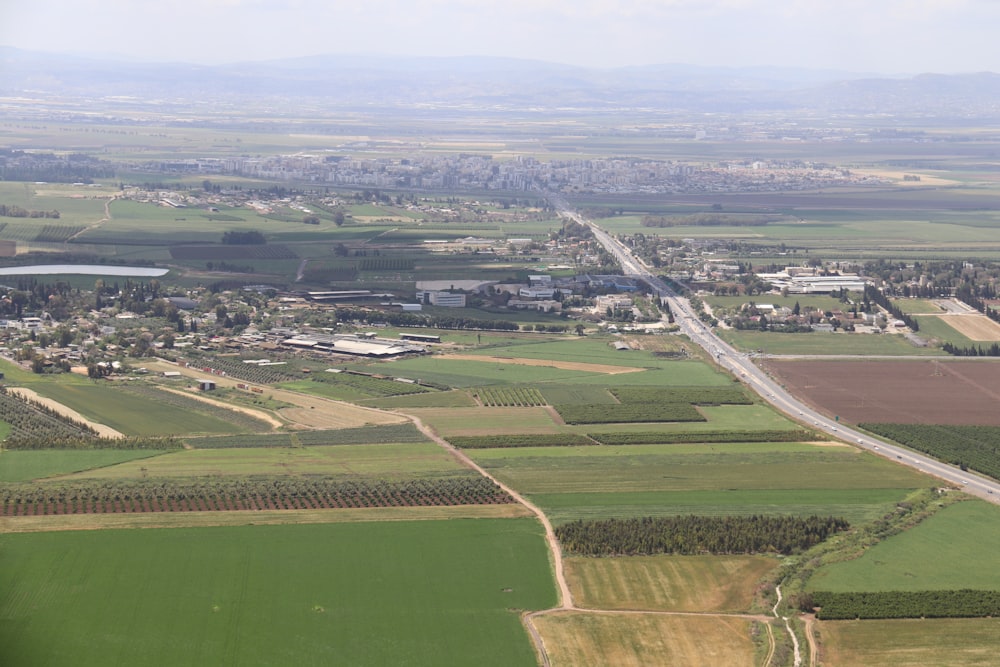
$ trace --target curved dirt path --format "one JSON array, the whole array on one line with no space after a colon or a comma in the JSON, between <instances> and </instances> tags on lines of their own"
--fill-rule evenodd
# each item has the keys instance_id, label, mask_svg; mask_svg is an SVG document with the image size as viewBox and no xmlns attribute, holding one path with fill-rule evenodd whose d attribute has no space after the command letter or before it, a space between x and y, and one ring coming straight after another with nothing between
<instances>
[{"instance_id":1,"label":"curved dirt path","mask_svg":"<svg viewBox=\"0 0 1000 667\"><path fill-rule=\"evenodd\" d=\"M815 628L815 617L811 615L807 615L803 617L805 629L805 634L809 647L809 654L810 658L809 663L810 667L816 667L819 663L819 654L818 643L814 634Z\"/></svg>"},{"instance_id":2,"label":"curved dirt path","mask_svg":"<svg viewBox=\"0 0 1000 667\"><path fill-rule=\"evenodd\" d=\"M88 425L96 431L101 438L119 439L126 438L124 434L106 425L92 421L76 411L52 399L42 396L33 390L22 387L12 387L8 391L24 399L35 401L74 421Z\"/></svg>"}]
</instances>

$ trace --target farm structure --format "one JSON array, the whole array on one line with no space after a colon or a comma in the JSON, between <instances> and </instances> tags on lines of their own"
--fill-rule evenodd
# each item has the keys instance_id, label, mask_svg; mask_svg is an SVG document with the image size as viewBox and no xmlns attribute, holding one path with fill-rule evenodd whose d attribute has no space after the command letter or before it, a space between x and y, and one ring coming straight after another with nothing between
<instances>
[{"instance_id":1,"label":"farm structure","mask_svg":"<svg viewBox=\"0 0 1000 667\"><path fill-rule=\"evenodd\" d=\"M362 339L352 335L326 334L304 334L285 339L281 344L287 347L302 350L326 352L358 356L385 358L394 357L409 354L422 354L426 352L425 348L415 345L393 340L366 337Z\"/></svg>"},{"instance_id":2,"label":"farm structure","mask_svg":"<svg viewBox=\"0 0 1000 667\"><path fill-rule=\"evenodd\" d=\"M996 411L996 402L1000 392L1000 367L991 362L909 360L904 361L809 361L773 360L769 367L793 393L825 411L855 423L865 422L939 424L975 424L1000 426L1000 411Z\"/></svg>"}]
</instances>

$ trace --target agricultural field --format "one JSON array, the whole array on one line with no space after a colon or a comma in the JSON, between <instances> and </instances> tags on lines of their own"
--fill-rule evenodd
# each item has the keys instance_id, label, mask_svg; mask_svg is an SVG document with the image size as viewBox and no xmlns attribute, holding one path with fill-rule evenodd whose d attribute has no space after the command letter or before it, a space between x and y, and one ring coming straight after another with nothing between
<instances>
[{"instance_id":1,"label":"agricultural field","mask_svg":"<svg viewBox=\"0 0 1000 667\"><path fill-rule=\"evenodd\" d=\"M33 386L39 393L63 404L96 422L105 424L125 434L142 436L190 434L195 433L220 434L249 429L236 421L246 423L246 415L221 407L215 407L188 399L182 407L169 399L166 392L158 392L155 398L143 393L128 391L124 388L93 384L76 385L44 383Z\"/></svg>"},{"instance_id":2,"label":"agricultural field","mask_svg":"<svg viewBox=\"0 0 1000 667\"><path fill-rule=\"evenodd\" d=\"M859 591L910 591L967 589L986 590L1000 590L995 569L996 557L1000 550L1000 507L978 500L972 500L947 506L913 528L873 546L857 559L823 566L807 582L808 589L838 592ZM943 564L959 565L942 568Z\"/></svg>"},{"instance_id":3,"label":"agricultural field","mask_svg":"<svg viewBox=\"0 0 1000 667\"><path fill-rule=\"evenodd\" d=\"M342 479L382 479L399 480L455 476L464 477L472 474L439 446L429 443L314 446L287 448L239 448L182 450L164 454L155 458L128 462L65 476L63 480L86 479L197 478L296 477L321 476Z\"/></svg>"},{"instance_id":4,"label":"agricultural field","mask_svg":"<svg viewBox=\"0 0 1000 667\"><path fill-rule=\"evenodd\" d=\"M866 667L873 665L888 667L987 667L996 664L996 640L1000 633L1000 618L984 619L935 619L931 621L922 619L844 621L827 621L818 625L822 664L840 667Z\"/></svg>"},{"instance_id":5,"label":"agricultural field","mask_svg":"<svg viewBox=\"0 0 1000 667\"><path fill-rule=\"evenodd\" d=\"M3 535L4 566L0 572L0 609L6 622L0 625L0 641L9 664L89 665L152 664L440 665L445 664L536 665L534 651L516 611L548 608L556 601L541 527L531 519L450 520L146 530L74 531Z\"/></svg>"},{"instance_id":6,"label":"agricultural field","mask_svg":"<svg viewBox=\"0 0 1000 667\"><path fill-rule=\"evenodd\" d=\"M602 613L562 612L538 616L533 620L542 636L553 667L574 667L582 665L614 665L618 667L672 667L678 665L754 665L754 645L751 639L750 620L743 618L704 615L674 616L611 612Z\"/></svg>"},{"instance_id":7,"label":"agricultural field","mask_svg":"<svg viewBox=\"0 0 1000 667\"><path fill-rule=\"evenodd\" d=\"M757 582L780 565L778 558L763 556L688 556L658 555L653 556L601 557L573 557L566 559L565 566L575 603L584 608L619 610L680 611L685 612L745 612L751 608Z\"/></svg>"},{"instance_id":8,"label":"agricultural field","mask_svg":"<svg viewBox=\"0 0 1000 667\"><path fill-rule=\"evenodd\" d=\"M162 454L162 451L140 450L8 450L0 451L0 482L23 482L58 475L64 475L111 466L134 460L143 460Z\"/></svg>"},{"instance_id":9,"label":"agricultural field","mask_svg":"<svg viewBox=\"0 0 1000 667\"><path fill-rule=\"evenodd\" d=\"M762 350L769 355L817 355L898 356L923 356L941 354L940 350L928 346L922 347L913 344L901 334L877 334L834 332L813 332L797 334L741 330L719 330L719 336L738 349L747 352Z\"/></svg>"},{"instance_id":10,"label":"agricultural field","mask_svg":"<svg viewBox=\"0 0 1000 667\"><path fill-rule=\"evenodd\" d=\"M837 415L850 422L941 424L951 425L974 424L1000 426L1000 411L996 410L996 398L1000 393L1000 374L991 359L945 361L813 361L775 360L767 362L770 369L792 393L831 415Z\"/></svg>"},{"instance_id":11,"label":"agricultural field","mask_svg":"<svg viewBox=\"0 0 1000 667\"><path fill-rule=\"evenodd\" d=\"M846 446L832 447L799 443L729 443L721 444L639 445L481 449L468 450L468 454L490 473L532 499L557 524L579 519L688 514L774 514L842 516L853 523L871 520L885 513L912 491L932 484L930 478Z\"/></svg>"}]
</instances>

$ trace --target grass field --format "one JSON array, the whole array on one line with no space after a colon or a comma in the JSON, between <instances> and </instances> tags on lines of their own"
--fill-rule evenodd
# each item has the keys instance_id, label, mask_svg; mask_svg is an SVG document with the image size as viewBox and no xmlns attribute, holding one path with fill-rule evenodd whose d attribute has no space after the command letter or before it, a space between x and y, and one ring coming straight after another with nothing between
<instances>
[{"instance_id":1,"label":"grass field","mask_svg":"<svg viewBox=\"0 0 1000 667\"><path fill-rule=\"evenodd\" d=\"M826 621L818 625L823 664L839 667L928 667L989 667L997 665L997 639L1000 635L1000 618L981 619L936 619L841 621Z\"/></svg>"},{"instance_id":2,"label":"grass field","mask_svg":"<svg viewBox=\"0 0 1000 667\"><path fill-rule=\"evenodd\" d=\"M769 354L840 355L875 355L914 356L940 354L940 350L930 347L917 347L899 334L860 334L815 332L800 334L769 333L753 331L720 330L719 335L736 348L745 351L763 350Z\"/></svg>"},{"instance_id":3,"label":"grass field","mask_svg":"<svg viewBox=\"0 0 1000 667\"><path fill-rule=\"evenodd\" d=\"M600 446L472 450L467 453L497 478L528 495L558 524L574 519L685 514L735 514L774 513L804 515L814 514L843 516L853 523L878 518L912 490L933 484L929 477L851 448L792 443L739 444Z\"/></svg>"},{"instance_id":4,"label":"grass field","mask_svg":"<svg viewBox=\"0 0 1000 667\"><path fill-rule=\"evenodd\" d=\"M408 479L474 474L459 465L449 453L433 443L397 444L316 446L292 448L214 449L183 450L161 455L154 459L129 462L76 474L76 478L138 478L144 474L149 477L262 476L292 476L315 475L345 478L376 477L380 479ZM141 473L140 468L145 468L147 473Z\"/></svg>"},{"instance_id":5,"label":"grass field","mask_svg":"<svg viewBox=\"0 0 1000 667\"><path fill-rule=\"evenodd\" d=\"M566 572L575 602L581 607L618 610L687 611L706 612L742 612L750 610L756 582L781 564L778 559L759 556L686 556L662 555L596 558L572 557L565 561Z\"/></svg>"},{"instance_id":6,"label":"grass field","mask_svg":"<svg viewBox=\"0 0 1000 667\"><path fill-rule=\"evenodd\" d=\"M57 475L67 474L111 466L121 463L160 455L164 452L145 450L9 450L0 452L0 482L10 482L27 481Z\"/></svg>"},{"instance_id":7,"label":"grass field","mask_svg":"<svg viewBox=\"0 0 1000 667\"><path fill-rule=\"evenodd\" d=\"M943 318L936 316L925 316L919 315L915 317L920 328L919 335L926 340L934 340L940 342L950 342L955 345L962 347L974 345L974 341L950 325L952 318Z\"/></svg>"},{"instance_id":8,"label":"grass field","mask_svg":"<svg viewBox=\"0 0 1000 667\"><path fill-rule=\"evenodd\" d=\"M939 314L944 311L930 299L903 299L893 299L892 304L907 314Z\"/></svg>"},{"instance_id":9,"label":"grass field","mask_svg":"<svg viewBox=\"0 0 1000 667\"><path fill-rule=\"evenodd\" d=\"M562 431L546 408L541 407L525 408L494 408L476 407L459 409L449 408L414 408L406 409L407 413L417 416L443 436L490 435L509 433L556 433Z\"/></svg>"},{"instance_id":10,"label":"grass field","mask_svg":"<svg viewBox=\"0 0 1000 667\"><path fill-rule=\"evenodd\" d=\"M555 525L578 519L599 519L647 516L706 515L716 516L729 515L781 514L806 517L813 515L830 515L844 518L853 525L872 521L891 511L896 504L906 496L906 490L895 489L827 490L800 489L782 490L745 490L634 492L535 494L530 498L543 509Z\"/></svg>"},{"instance_id":11,"label":"grass field","mask_svg":"<svg viewBox=\"0 0 1000 667\"><path fill-rule=\"evenodd\" d=\"M997 555L1000 551L1000 508L989 503L976 500L954 504L945 508L910 530L892 537L869 549L858 559L824 566L811 577L807 585L811 590L848 591L938 590L967 588L990 590L1000 589L996 571Z\"/></svg>"},{"instance_id":12,"label":"grass field","mask_svg":"<svg viewBox=\"0 0 1000 667\"><path fill-rule=\"evenodd\" d=\"M535 665L534 651L515 611L546 608L554 604L555 594L540 526L531 519L468 520L110 531L89 531L4 535L0 588L0 642L6 664L15 665L249 665Z\"/></svg>"},{"instance_id":13,"label":"grass field","mask_svg":"<svg viewBox=\"0 0 1000 667\"><path fill-rule=\"evenodd\" d=\"M60 384L49 382L31 385L36 391L65 405L94 421L107 425L128 435L145 436L190 434L195 433L218 434L232 433L240 430L234 424L212 416L174 406L167 403L117 389L91 383L77 384Z\"/></svg>"},{"instance_id":14,"label":"grass field","mask_svg":"<svg viewBox=\"0 0 1000 667\"><path fill-rule=\"evenodd\" d=\"M618 613L614 614L592 614L567 612L543 615L534 621L543 639L553 667L577 667L585 665L605 665L619 667L657 667L739 665L754 665L754 646L750 636L750 622L746 619L708 616L673 616Z\"/></svg>"}]
</instances>

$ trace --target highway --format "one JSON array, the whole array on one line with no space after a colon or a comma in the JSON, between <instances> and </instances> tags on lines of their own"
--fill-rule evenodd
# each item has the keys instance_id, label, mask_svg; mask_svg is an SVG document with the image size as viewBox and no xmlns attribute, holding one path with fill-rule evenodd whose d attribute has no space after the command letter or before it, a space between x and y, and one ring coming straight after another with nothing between
<instances>
[{"instance_id":1,"label":"highway","mask_svg":"<svg viewBox=\"0 0 1000 667\"><path fill-rule=\"evenodd\" d=\"M680 331L708 352L720 366L730 372L777 409L801 423L835 438L946 481L972 495L1000 505L1000 483L980 475L941 462L917 452L853 429L817 411L799 400L771 378L746 355L736 350L716 335L712 329L700 320L687 299L677 295L632 253L630 249L595 224L576 213L559 196L549 195L559 214L589 227L603 247L618 260L626 276L637 278L649 284L663 303L668 304Z\"/></svg>"}]
</instances>

